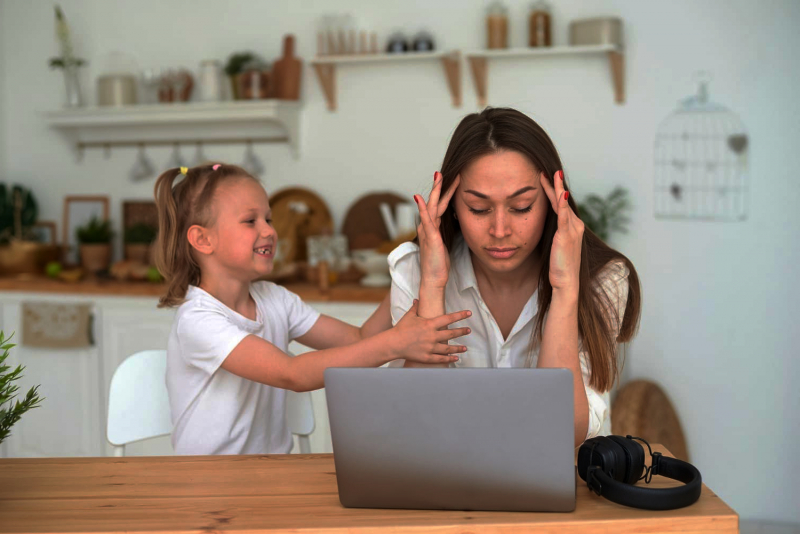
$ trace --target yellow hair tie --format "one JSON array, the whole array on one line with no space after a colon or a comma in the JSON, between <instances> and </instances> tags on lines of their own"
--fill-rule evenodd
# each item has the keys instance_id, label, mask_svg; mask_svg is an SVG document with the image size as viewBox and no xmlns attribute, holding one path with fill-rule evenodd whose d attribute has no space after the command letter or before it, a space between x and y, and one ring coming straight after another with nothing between
<instances>
[{"instance_id":1,"label":"yellow hair tie","mask_svg":"<svg viewBox=\"0 0 800 534\"><path fill-rule=\"evenodd\" d=\"M180 167L180 170L181 174L186 175L188 172L188 168L186 167Z\"/></svg>"}]
</instances>

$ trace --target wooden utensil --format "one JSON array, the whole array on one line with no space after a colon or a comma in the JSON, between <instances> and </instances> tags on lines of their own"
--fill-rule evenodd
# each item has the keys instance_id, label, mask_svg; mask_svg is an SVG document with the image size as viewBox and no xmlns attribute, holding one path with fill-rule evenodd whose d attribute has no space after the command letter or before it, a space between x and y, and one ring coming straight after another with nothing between
<instances>
[{"instance_id":1,"label":"wooden utensil","mask_svg":"<svg viewBox=\"0 0 800 534\"><path fill-rule=\"evenodd\" d=\"M279 99L288 100L298 100L300 95L300 87L302 68L302 61L294 56L295 46L295 39L293 35L287 35L284 37L283 50L283 56L273 63L273 77L274 97Z\"/></svg>"}]
</instances>

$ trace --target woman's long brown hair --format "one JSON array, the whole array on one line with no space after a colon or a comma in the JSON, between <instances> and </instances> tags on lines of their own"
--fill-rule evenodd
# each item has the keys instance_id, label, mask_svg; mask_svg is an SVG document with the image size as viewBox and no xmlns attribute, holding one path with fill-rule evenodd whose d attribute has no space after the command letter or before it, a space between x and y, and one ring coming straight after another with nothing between
<instances>
[{"instance_id":1,"label":"woman's long brown hair","mask_svg":"<svg viewBox=\"0 0 800 534\"><path fill-rule=\"evenodd\" d=\"M189 285L198 285L200 281L200 268L193 255L187 235L188 230L192 225L211 226L214 216L212 205L214 194L218 186L224 181L236 178L247 178L258 181L242 169L236 165L208 164L188 169L185 177L175 185L176 178L183 176L180 168L171 169L163 173L156 181L154 193L158 216L158 233L155 244L154 261L157 268L168 284L167 293L160 298L158 307L171 307L178 306L184 302Z\"/></svg>"},{"instance_id":2,"label":"woman's long brown hair","mask_svg":"<svg viewBox=\"0 0 800 534\"><path fill-rule=\"evenodd\" d=\"M584 232L581 253L579 298L578 303L578 328L584 350L588 352L591 371L591 386L598 391L608 391L619 376L617 361L617 343L629 341L635 334L639 323L641 304L641 290L637 272L628 258L611 248L587 228ZM462 120L453 134L442 164L442 191L447 191L457 176L471 163L479 157L505 150L515 151L527 157L537 170L544 173L552 184L554 173L563 168L558 152L548 135L535 121L518 111L507 108L487 108L482 112L469 115ZM538 308L531 349L540 345L543 333L544 319L551 303L553 290L549 278L550 253L557 226L557 215L548 202L548 210L542 235L535 253L540 254L542 267L538 284ZM615 317L617 306L600 287L597 274L611 261L621 261L628 269L628 296L623 319ZM444 244L450 251L455 237L461 232L458 220L453 217L452 201L441 218L440 231ZM571 192L568 201L570 208L580 217ZM569 190L565 173L564 178L564 190ZM620 325L619 335L615 336L615 325Z\"/></svg>"}]
</instances>

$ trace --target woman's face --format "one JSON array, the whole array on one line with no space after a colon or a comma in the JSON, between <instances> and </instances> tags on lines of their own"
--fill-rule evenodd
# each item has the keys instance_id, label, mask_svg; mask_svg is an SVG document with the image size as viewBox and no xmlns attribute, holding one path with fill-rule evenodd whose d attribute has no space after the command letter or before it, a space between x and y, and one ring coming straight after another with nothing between
<instances>
[{"instance_id":1,"label":"woman's face","mask_svg":"<svg viewBox=\"0 0 800 534\"><path fill-rule=\"evenodd\" d=\"M540 173L526 157L517 152L505 150L477 158L461 172L461 182L454 196L454 208L465 240L475 258L486 271L500 274L513 272L520 268L527 268L537 260L531 255L540 240L549 206L547 197L540 184Z\"/></svg>"}]
</instances>

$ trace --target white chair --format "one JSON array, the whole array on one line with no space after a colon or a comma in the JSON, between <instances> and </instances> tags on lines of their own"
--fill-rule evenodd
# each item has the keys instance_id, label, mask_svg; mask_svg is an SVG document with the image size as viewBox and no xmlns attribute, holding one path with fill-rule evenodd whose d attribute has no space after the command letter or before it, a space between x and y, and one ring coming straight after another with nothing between
<instances>
[{"instance_id":1,"label":"white chair","mask_svg":"<svg viewBox=\"0 0 800 534\"><path fill-rule=\"evenodd\" d=\"M287 400L287 412L289 429L294 434L298 436L299 449L301 454L311 454L309 435L315 430L315 423L311 393L309 392L300 392L288 391Z\"/></svg>"},{"instance_id":2,"label":"white chair","mask_svg":"<svg viewBox=\"0 0 800 534\"><path fill-rule=\"evenodd\" d=\"M165 382L166 368L166 350L146 350L134 354L125 359L116 369L110 383L107 428L107 439L114 447L114 456L125 456L125 445L136 441L168 435L172 432L169 401Z\"/></svg>"},{"instance_id":3,"label":"white chair","mask_svg":"<svg viewBox=\"0 0 800 534\"><path fill-rule=\"evenodd\" d=\"M134 354L125 359L117 368L112 378L109 393L107 432L107 440L114 446L114 456L124 456L126 445L133 442L168 435L172 432L169 401L165 382L166 368L166 350L146 350ZM310 392L297 393L289 391L287 397L287 411L289 430L297 436L301 454L311 453L309 436L315 428L312 400Z\"/></svg>"}]
</instances>

